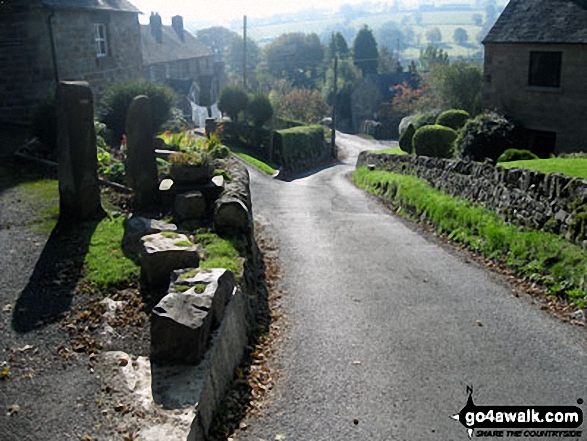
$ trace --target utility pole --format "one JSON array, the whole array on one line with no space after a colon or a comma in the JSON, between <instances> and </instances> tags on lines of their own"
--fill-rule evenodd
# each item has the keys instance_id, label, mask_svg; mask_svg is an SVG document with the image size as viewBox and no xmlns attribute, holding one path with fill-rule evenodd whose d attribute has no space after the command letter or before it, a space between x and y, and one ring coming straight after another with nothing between
<instances>
[{"instance_id":1,"label":"utility pole","mask_svg":"<svg viewBox=\"0 0 587 441\"><path fill-rule=\"evenodd\" d=\"M243 87L246 92L247 88L247 15L243 16Z\"/></svg>"},{"instance_id":2,"label":"utility pole","mask_svg":"<svg viewBox=\"0 0 587 441\"><path fill-rule=\"evenodd\" d=\"M337 102L337 90L338 68L338 55L335 55L334 62L334 88L333 109L332 116L331 139L331 146L333 158L337 158L337 150L335 142L336 140L336 124Z\"/></svg>"}]
</instances>

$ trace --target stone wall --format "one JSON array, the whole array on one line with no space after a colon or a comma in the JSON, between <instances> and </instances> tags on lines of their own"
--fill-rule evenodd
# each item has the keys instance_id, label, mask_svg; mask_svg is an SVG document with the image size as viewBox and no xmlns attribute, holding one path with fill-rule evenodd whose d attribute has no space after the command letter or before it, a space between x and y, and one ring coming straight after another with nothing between
<instances>
[{"instance_id":1,"label":"stone wall","mask_svg":"<svg viewBox=\"0 0 587 441\"><path fill-rule=\"evenodd\" d=\"M541 44L486 44L485 49L485 81L483 95L484 106L498 109L518 120L528 129L553 132L557 135L555 153L581 151L587 151L587 127L584 122L584 116L587 112L587 102L584 98L587 94L587 83L584 79L584 73L587 69L587 45L577 44ZM529 86L530 51L562 51L561 87L557 88Z\"/></svg>"},{"instance_id":2,"label":"stone wall","mask_svg":"<svg viewBox=\"0 0 587 441\"><path fill-rule=\"evenodd\" d=\"M376 154L362 151L357 162L357 167L371 165L378 169L416 176L445 193L477 203L496 212L506 221L529 228L544 230L559 234L571 241L587 245L587 180L575 178L560 174L544 174L536 171L504 168L487 164L456 160L407 155Z\"/></svg>"},{"instance_id":3,"label":"stone wall","mask_svg":"<svg viewBox=\"0 0 587 441\"><path fill-rule=\"evenodd\" d=\"M56 49L57 67L60 80L87 81L97 95L108 85L114 82L142 77L142 60L138 19L136 13L81 10L57 10L51 21ZM24 6L0 16L0 72L0 122L28 123L31 110L38 101L55 92L55 78L49 26L49 10L33 6ZM97 58L94 37L94 23L105 23L107 32L108 50L107 56Z\"/></svg>"}]
</instances>

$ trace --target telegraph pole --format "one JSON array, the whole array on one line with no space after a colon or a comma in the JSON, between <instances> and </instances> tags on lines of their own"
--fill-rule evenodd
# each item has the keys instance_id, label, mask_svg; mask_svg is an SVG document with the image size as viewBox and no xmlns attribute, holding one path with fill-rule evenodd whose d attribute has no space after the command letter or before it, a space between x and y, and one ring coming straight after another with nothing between
<instances>
[{"instance_id":1,"label":"telegraph pole","mask_svg":"<svg viewBox=\"0 0 587 441\"><path fill-rule=\"evenodd\" d=\"M243 87L246 92L247 88L247 15L243 16Z\"/></svg>"},{"instance_id":2,"label":"telegraph pole","mask_svg":"<svg viewBox=\"0 0 587 441\"><path fill-rule=\"evenodd\" d=\"M337 102L337 90L338 68L338 55L335 55L334 62L334 88L333 109L332 116L331 139L331 146L333 158L337 158L337 150L335 142L336 140L336 124Z\"/></svg>"}]
</instances>

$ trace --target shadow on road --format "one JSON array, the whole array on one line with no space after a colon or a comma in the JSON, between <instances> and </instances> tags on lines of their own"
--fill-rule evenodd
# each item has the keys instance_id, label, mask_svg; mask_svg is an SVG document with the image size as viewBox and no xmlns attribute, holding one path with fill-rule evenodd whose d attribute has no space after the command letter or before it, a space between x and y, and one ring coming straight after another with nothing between
<instances>
[{"instance_id":1,"label":"shadow on road","mask_svg":"<svg viewBox=\"0 0 587 441\"><path fill-rule=\"evenodd\" d=\"M59 320L70 307L75 288L82 274L82 269L92 236L101 219L96 220L77 225L68 225L58 224L52 232L38 260L28 283L22 292L15 305L12 318L12 328L19 333L26 333L45 326Z\"/></svg>"},{"instance_id":2,"label":"shadow on road","mask_svg":"<svg viewBox=\"0 0 587 441\"><path fill-rule=\"evenodd\" d=\"M311 170L306 171L290 175L283 176L278 176L277 179L286 182L290 182L308 177L325 170L329 169L345 163L340 160L335 161L318 167Z\"/></svg>"}]
</instances>

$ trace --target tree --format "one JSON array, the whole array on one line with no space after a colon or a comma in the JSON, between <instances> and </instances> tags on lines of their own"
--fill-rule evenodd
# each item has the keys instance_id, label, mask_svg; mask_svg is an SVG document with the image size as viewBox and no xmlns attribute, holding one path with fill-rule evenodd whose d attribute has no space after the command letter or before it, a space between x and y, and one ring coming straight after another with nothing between
<instances>
[{"instance_id":1,"label":"tree","mask_svg":"<svg viewBox=\"0 0 587 441\"><path fill-rule=\"evenodd\" d=\"M350 51L346 40L342 33L338 32L334 33L334 31L331 35L331 37L328 48L328 54L330 59L334 59L335 56L338 56L343 59L348 57Z\"/></svg>"},{"instance_id":2,"label":"tree","mask_svg":"<svg viewBox=\"0 0 587 441\"><path fill-rule=\"evenodd\" d=\"M233 39L227 51L225 60L228 67L229 73L233 76L232 80L236 81L242 79L243 73L243 62L244 40L241 36L236 36L238 37ZM260 51L259 47L255 41L247 37L247 58L246 62L247 68L247 73L252 77L259 63L260 57Z\"/></svg>"},{"instance_id":3,"label":"tree","mask_svg":"<svg viewBox=\"0 0 587 441\"><path fill-rule=\"evenodd\" d=\"M281 35L276 41L264 47L261 53L261 58L264 64L265 69L273 78L277 79L284 78L292 82L295 87L315 88L318 80L318 69L322 64L324 56L324 47L316 34L289 33Z\"/></svg>"},{"instance_id":4,"label":"tree","mask_svg":"<svg viewBox=\"0 0 587 441\"><path fill-rule=\"evenodd\" d=\"M255 126L259 128L263 126L266 122L270 120L273 115L273 108L269 99L266 95L262 94L256 94L250 99L247 107L248 113L252 120Z\"/></svg>"},{"instance_id":5,"label":"tree","mask_svg":"<svg viewBox=\"0 0 587 441\"><path fill-rule=\"evenodd\" d=\"M444 65L448 65L449 61L447 52L433 45L429 45L425 50L421 50L419 59L421 68L422 70L427 71L431 70L434 65L438 63Z\"/></svg>"},{"instance_id":6,"label":"tree","mask_svg":"<svg viewBox=\"0 0 587 441\"><path fill-rule=\"evenodd\" d=\"M377 43L371 31L366 24L358 33L353 43L353 59L356 66L362 71L364 75L377 73L378 56Z\"/></svg>"},{"instance_id":7,"label":"tree","mask_svg":"<svg viewBox=\"0 0 587 441\"><path fill-rule=\"evenodd\" d=\"M414 43L415 34L412 28L408 26L400 28L395 22L391 21L383 24L379 29L377 33L377 40L380 46L384 46L391 50L397 50L398 46L400 50L404 50Z\"/></svg>"},{"instance_id":8,"label":"tree","mask_svg":"<svg viewBox=\"0 0 587 441\"><path fill-rule=\"evenodd\" d=\"M481 109L482 69L478 64L462 61L458 61L449 65L445 65L438 63L433 66L427 81L429 88L445 107L465 110L472 115L477 115Z\"/></svg>"},{"instance_id":9,"label":"tree","mask_svg":"<svg viewBox=\"0 0 587 441\"><path fill-rule=\"evenodd\" d=\"M454 30L453 39L457 44L462 46L465 45L468 40L468 34L466 30L460 27Z\"/></svg>"},{"instance_id":10,"label":"tree","mask_svg":"<svg viewBox=\"0 0 587 441\"><path fill-rule=\"evenodd\" d=\"M281 98L278 102L276 108L277 115L283 118L288 119L311 123L320 121L328 111L328 107L321 92L316 90L300 89L295 89Z\"/></svg>"},{"instance_id":11,"label":"tree","mask_svg":"<svg viewBox=\"0 0 587 441\"><path fill-rule=\"evenodd\" d=\"M248 100L248 95L241 86L235 85L229 85L222 90L218 101L218 107L220 111L227 114L234 122L238 122L238 117L239 113L247 108Z\"/></svg>"},{"instance_id":12,"label":"tree","mask_svg":"<svg viewBox=\"0 0 587 441\"><path fill-rule=\"evenodd\" d=\"M472 15L472 20L473 24L477 26L481 26L483 22L483 17L481 14L477 13L473 14Z\"/></svg>"},{"instance_id":13,"label":"tree","mask_svg":"<svg viewBox=\"0 0 587 441\"><path fill-rule=\"evenodd\" d=\"M442 40L442 35L440 30L437 26L426 31L426 39L431 43L440 43Z\"/></svg>"},{"instance_id":14,"label":"tree","mask_svg":"<svg viewBox=\"0 0 587 441\"><path fill-rule=\"evenodd\" d=\"M352 93L362 76L360 70L349 60L340 60L338 67L336 113L339 121L346 120L350 120L352 116L351 103L351 99ZM322 88L322 92L329 106L334 104L334 70L332 65L326 71L324 84Z\"/></svg>"},{"instance_id":15,"label":"tree","mask_svg":"<svg viewBox=\"0 0 587 441\"><path fill-rule=\"evenodd\" d=\"M235 39L239 38L239 34L221 26L216 26L199 30L197 33L197 38L213 52L220 60L224 61L230 47Z\"/></svg>"},{"instance_id":16,"label":"tree","mask_svg":"<svg viewBox=\"0 0 587 441\"><path fill-rule=\"evenodd\" d=\"M379 51L379 58L378 71L383 74L392 73L399 73L403 72L403 67L400 62L388 48L384 46L382 46Z\"/></svg>"}]
</instances>

